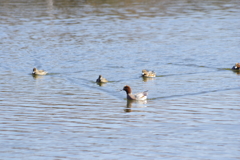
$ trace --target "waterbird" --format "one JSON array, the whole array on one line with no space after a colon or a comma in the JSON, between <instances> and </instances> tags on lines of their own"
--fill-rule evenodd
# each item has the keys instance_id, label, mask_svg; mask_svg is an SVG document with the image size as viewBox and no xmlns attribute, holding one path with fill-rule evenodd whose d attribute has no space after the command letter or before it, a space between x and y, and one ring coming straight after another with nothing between
<instances>
[{"instance_id":1,"label":"waterbird","mask_svg":"<svg viewBox=\"0 0 240 160\"><path fill-rule=\"evenodd\" d=\"M151 78L156 77L156 73L153 71L148 71L145 69L143 70L142 71L142 76L148 78L148 77Z\"/></svg>"},{"instance_id":2,"label":"waterbird","mask_svg":"<svg viewBox=\"0 0 240 160\"><path fill-rule=\"evenodd\" d=\"M142 93L132 94L132 92L130 86L126 85L127 86L124 86L123 90L126 91L128 101L129 100L146 100L147 99L148 91L140 92Z\"/></svg>"},{"instance_id":3,"label":"waterbird","mask_svg":"<svg viewBox=\"0 0 240 160\"><path fill-rule=\"evenodd\" d=\"M98 83L105 83L109 81L101 76L103 75L99 75L98 79L95 81Z\"/></svg>"},{"instance_id":4,"label":"waterbird","mask_svg":"<svg viewBox=\"0 0 240 160\"><path fill-rule=\"evenodd\" d=\"M43 70L38 70L37 68L33 68L33 70L32 74L35 75L45 75L49 72L47 72Z\"/></svg>"},{"instance_id":5,"label":"waterbird","mask_svg":"<svg viewBox=\"0 0 240 160\"><path fill-rule=\"evenodd\" d=\"M232 70L240 70L240 63L236 63L232 68Z\"/></svg>"}]
</instances>

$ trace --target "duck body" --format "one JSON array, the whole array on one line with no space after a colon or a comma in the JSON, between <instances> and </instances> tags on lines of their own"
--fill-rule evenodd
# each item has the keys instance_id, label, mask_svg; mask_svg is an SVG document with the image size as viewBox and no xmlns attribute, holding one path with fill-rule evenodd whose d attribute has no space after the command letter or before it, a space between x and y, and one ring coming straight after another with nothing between
<instances>
[{"instance_id":1,"label":"duck body","mask_svg":"<svg viewBox=\"0 0 240 160\"><path fill-rule=\"evenodd\" d=\"M142 69L142 77L144 77L149 78L147 77L151 78L156 77L156 73L153 71L149 71L144 69L143 71Z\"/></svg>"},{"instance_id":2,"label":"duck body","mask_svg":"<svg viewBox=\"0 0 240 160\"><path fill-rule=\"evenodd\" d=\"M43 70L38 70L37 68L33 68L33 70L32 74L35 75L45 75L49 72L47 72Z\"/></svg>"},{"instance_id":3,"label":"duck body","mask_svg":"<svg viewBox=\"0 0 240 160\"><path fill-rule=\"evenodd\" d=\"M240 70L240 63L236 63L235 66L232 67L232 70Z\"/></svg>"},{"instance_id":4,"label":"duck body","mask_svg":"<svg viewBox=\"0 0 240 160\"><path fill-rule=\"evenodd\" d=\"M142 93L132 94L132 92L130 86L126 86L128 85L124 86L123 90L126 91L128 101L129 100L146 100L147 99L148 91L140 92Z\"/></svg>"},{"instance_id":5,"label":"duck body","mask_svg":"<svg viewBox=\"0 0 240 160\"><path fill-rule=\"evenodd\" d=\"M98 83L104 83L108 82L108 80L104 78L100 75L99 75L98 79L95 81Z\"/></svg>"}]
</instances>

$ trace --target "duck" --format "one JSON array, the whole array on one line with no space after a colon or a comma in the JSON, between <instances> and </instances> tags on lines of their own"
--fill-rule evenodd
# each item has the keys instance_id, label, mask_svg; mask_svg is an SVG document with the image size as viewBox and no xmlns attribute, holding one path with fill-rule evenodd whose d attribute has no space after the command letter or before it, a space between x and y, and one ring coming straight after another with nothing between
<instances>
[{"instance_id":1,"label":"duck","mask_svg":"<svg viewBox=\"0 0 240 160\"><path fill-rule=\"evenodd\" d=\"M232 67L232 70L240 70L240 63L236 63L235 66Z\"/></svg>"},{"instance_id":2,"label":"duck","mask_svg":"<svg viewBox=\"0 0 240 160\"><path fill-rule=\"evenodd\" d=\"M103 75L99 75L98 79L95 81L98 83L105 83L109 81L101 76Z\"/></svg>"},{"instance_id":3,"label":"duck","mask_svg":"<svg viewBox=\"0 0 240 160\"><path fill-rule=\"evenodd\" d=\"M45 75L49 72L47 72L43 70L38 70L37 68L33 68L33 70L32 74L35 75Z\"/></svg>"},{"instance_id":4,"label":"duck","mask_svg":"<svg viewBox=\"0 0 240 160\"><path fill-rule=\"evenodd\" d=\"M144 69L143 71L142 69L142 77L144 77L149 78L147 77L151 78L156 77L156 73L153 71L148 71Z\"/></svg>"},{"instance_id":5,"label":"duck","mask_svg":"<svg viewBox=\"0 0 240 160\"><path fill-rule=\"evenodd\" d=\"M126 91L128 101L129 100L146 100L147 99L148 91L140 92L142 93L132 94L132 92L130 86L126 85L127 86L124 86L123 90Z\"/></svg>"}]
</instances>

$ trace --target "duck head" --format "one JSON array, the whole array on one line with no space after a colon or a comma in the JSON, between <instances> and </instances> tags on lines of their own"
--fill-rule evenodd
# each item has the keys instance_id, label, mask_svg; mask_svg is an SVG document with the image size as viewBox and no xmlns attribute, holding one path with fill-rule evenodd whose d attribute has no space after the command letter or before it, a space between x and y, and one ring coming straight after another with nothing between
<instances>
[{"instance_id":1,"label":"duck head","mask_svg":"<svg viewBox=\"0 0 240 160\"><path fill-rule=\"evenodd\" d=\"M240 63L236 63L235 66L232 67L233 70L239 70L240 68Z\"/></svg>"},{"instance_id":2,"label":"duck head","mask_svg":"<svg viewBox=\"0 0 240 160\"><path fill-rule=\"evenodd\" d=\"M126 85L127 86L124 86L123 90L126 91L127 94L131 93L131 89L130 86Z\"/></svg>"},{"instance_id":3,"label":"duck head","mask_svg":"<svg viewBox=\"0 0 240 160\"><path fill-rule=\"evenodd\" d=\"M147 74L147 70L143 69L145 70L142 70L142 75L146 75Z\"/></svg>"},{"instance_id":4,"label":"duck head","mask_svg":"<svg viewBox=\"0 0 240 160\"><path fill-rule=\"evenodd\" d=\"M240 63L236 63L235 66L239 68L240 68Z\"/></svg>"},{"instance_id":5,"label":"duck head","mask_svg":"<svg viewBox=\"0 0 240 160\"><path fill-rule=\"evenodd\" d=\"M36 68L33 68L33 72L31 73L35 74L37 70Z\"/></svg>"}]
</instances>

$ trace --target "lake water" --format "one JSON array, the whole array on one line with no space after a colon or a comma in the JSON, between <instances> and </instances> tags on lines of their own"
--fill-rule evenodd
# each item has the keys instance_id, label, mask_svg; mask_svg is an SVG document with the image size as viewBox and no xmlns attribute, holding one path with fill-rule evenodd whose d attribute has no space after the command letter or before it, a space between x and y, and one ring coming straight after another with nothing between
<instances>
[{"instance_id":1,"label":"lake water","mask_svg":"<svg viewBox=\"0 0 240 160\"><path fill-rule=\"evenodd\" d=\"M59 1L51 0L8 0L0 0L0 111L0 159L50 159L101 159L148 160L152 159L193 160L235 160L240 159L240 74L231 70L232 65L240 61L240 1L236 0L132 0L128 1L106 0L63 0ZM149 95L146 103L126 101L126 92L120 91L126 85L130 85L134 93L149 90ZM154 70L157 74L156 78L142 79L141 74L142 69ZM49 75L33 77L31 74L34 67L48 71ZM94 83L100 74L109 80L108 84L99 85Z\"/></svg>"}]
</instances>

